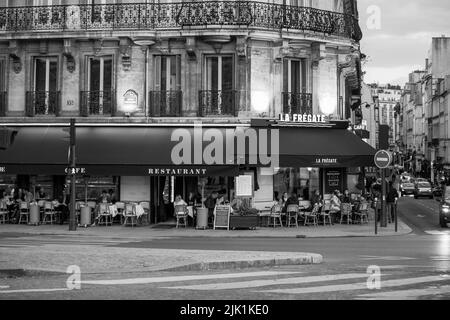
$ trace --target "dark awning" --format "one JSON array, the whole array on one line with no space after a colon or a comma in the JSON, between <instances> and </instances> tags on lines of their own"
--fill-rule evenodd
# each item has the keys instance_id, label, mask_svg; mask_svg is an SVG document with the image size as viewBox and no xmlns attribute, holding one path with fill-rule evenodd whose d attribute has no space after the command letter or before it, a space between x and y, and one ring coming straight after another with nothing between
<instances>
[{"instance_id":1,"label":"dark awning","mask_svg":"<svg viewBox=\"0 0 450 320\"><path fill-rule=\"evenodd\" d=\"M138 176L147 175L171 175L190 176L194 175L209 176L238 176L239 165L221 165L207 166L202 164L182 165L174 165L171 159L171 151L176 142L171 142L171 133L177 128L155 127L76 127L76 165L80 174L95 175L134 175ZM0 173L13 174L36 174L65 175L69 161L69 135L67 127L20 127L12 145L6 150L0 150Z\"/></svg>"},{"instance_id":2,"label":"dark awning","mask_svg":"<svg viewBox=\"0 0 450 320\"><path fill-rule=\"evenodd\" d=\"M342 129L316 128L280 128L280 167L347 167L374 166L374 156L377 151L350 131Z\"/></svg>"}]
</instances>

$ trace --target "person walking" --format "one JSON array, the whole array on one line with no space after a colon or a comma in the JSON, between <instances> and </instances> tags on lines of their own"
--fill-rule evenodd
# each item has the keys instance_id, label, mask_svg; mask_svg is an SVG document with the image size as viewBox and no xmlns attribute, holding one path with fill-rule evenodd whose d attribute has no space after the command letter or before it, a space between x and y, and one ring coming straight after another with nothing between
<instances>
[{"instance_id":1,"label":"person walking","mask_svg":"<svg viewBox=\"0 0 450 320\"><path fill-rule=\"evenodd\" d=\"M390 182L386 200L387 206L387 213L390 217L390 221L394 221L395 217L396 204L398 199L398 192L394 186L392 182Z\"/></svg>"}]
</instances>

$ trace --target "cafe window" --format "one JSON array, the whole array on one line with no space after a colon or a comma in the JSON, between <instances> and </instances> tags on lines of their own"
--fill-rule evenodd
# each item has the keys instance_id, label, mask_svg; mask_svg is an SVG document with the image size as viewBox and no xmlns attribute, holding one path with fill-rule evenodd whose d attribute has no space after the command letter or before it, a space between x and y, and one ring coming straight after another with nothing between
<instances>
[{"instance_id":1,"label":"cafe window","mask_svg":"<svg viewBox=\"0 0 450 320\"><path fill-rule=\"evenodd\" d=\"M119 197L119 189L120 177L85 177L83 178L77 179L76 196L77 200L82 201L97 201L101 195L103 190L108 192L111 188L117 196L115 197ZM70 183L70 178L67 182Z\"/></svg>"},{"instance_id":2,"label":"cafe window","mask_svg":"<svg viewBox=\"0 0 450 320\"><path fill-rule=\"evenodd\" d=\"M319 190L319 168L280 168L274 175L274 191L278 196L279 200L285 192L289 195L292 193L296 193L298 197L306 200L310 199L311 195L315 190Z\"/></svg>"},{"instance_id":3,"label":"cafe window","mask_svg":"<svg viewBox=\"0 0 450 320\"><path fill-rule=\"evenodd\" d=\"M45 194L45 198L51 200L56 198L53 193L54 191L54 180L52 176L34 176L36 177L32 177L33 184L34 186L34 190L36 194L36 198L39 198L38 194L39 190L42 190Z\"/></svg>"},{"instance_id":4,"label":"cafe window","mask_svg":"<svg viewBox=\"0 0 450 320\"><path fill-rule=\"evenodd\" d=\"M11 192L12 188L17 184L17 176L13 175L0 175L0 197L1 197L3 192Z\"/></svg>"}]
</instances>

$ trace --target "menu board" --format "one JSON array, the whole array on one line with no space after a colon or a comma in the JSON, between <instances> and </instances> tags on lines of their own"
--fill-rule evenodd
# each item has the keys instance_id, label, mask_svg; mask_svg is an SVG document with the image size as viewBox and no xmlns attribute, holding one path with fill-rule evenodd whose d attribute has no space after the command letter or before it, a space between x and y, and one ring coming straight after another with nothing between
<instances>
[{"instance_id":1,"label":"menu board","mask_svg":"<svg viewBox=\"0 0 450 320\"><path fill-rule=\"evenodd\" d=\"M225 228L229 231L229 223L230 219L231 207L229 206L216 206L215 212L214 223L214 229L221 228Z\"/></svg>"},{"instance_id":2,"label":"menu board","mask_svg":"<svg viewBox=\"0 0 450 320\"><path fill-rule=\"evenodd\" d=\"M236 176L235 186L236 192L235 196L238 197L253 197L253 190L254 192L253 183L253 176L249 175L241 175L237 177Z\"/></svg>"}]
</instances>

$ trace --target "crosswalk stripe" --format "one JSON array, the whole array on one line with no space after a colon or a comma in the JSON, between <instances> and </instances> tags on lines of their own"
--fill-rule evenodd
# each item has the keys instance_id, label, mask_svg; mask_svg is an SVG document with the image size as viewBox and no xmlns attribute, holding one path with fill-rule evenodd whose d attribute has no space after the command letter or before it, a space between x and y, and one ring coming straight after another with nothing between
<instances>
[{"instance_id":1,"label":"crosswalk stripe","mask_svg":"<svg viewBox=\"0 0 450 320\"><path fill-rule=\"evenodd\" d=\"M82 284L103 285L118 285L141 284L159 283L170 282L176 282L196 280L211 280L233 278L259 277L262 276L272 276L294 274L298 274L301 272L276 272L266 271L264 272L236 273L232 274L222 274L202 275L180 276L161 277L141 278L122 279L104 280L93 280L81 281Z\"/></svg>"},{"instance_id":2,"label":"crosswalk stripe","mask_svg":"<svg viewBox=\"0 0 450 320\"><path fill-rule=\"evenodd\" d=\"M34 293L51 292L64 291L68 291L71 289L65 288L55 288L53 289L29 289L11 290L0 290L0 294L23 293Z\"/></svg>"},{"instance_id":3,"label":"crosswalk stripe","mask_svg":"<svg viewBox=\"0 0 450 320\"><path fill-rule=\"evenodd\" d=\"M344 291L365 290L369 290L367 287L367 282L363 283L359 283L339 285L334 285L314 287L299 288L287 289L283 289L265 290L259 292L270 293L297 294L316 293L333 292ZM389 280L385 280L381 282L381 287L382 289L386 288L402 286L431 282L450 281L449 278L440 276L426 276L428 277L409 278L403 279Z\"/></svg>"},{"instance_id":4,"label":"crosswalk stripe","mask_svg":"<svg viewBox=\"0 0 450 320\"><path fill-rule=\"evenodd\" d=\"M237 289L252 288L277 285L297 284L317 282L330 281L346 280L351 279L366 278L369 276L366 274L343 274L341 275L324 275L320 276L298 277L277 279L265 280L257 280L240 282L232 283L216 283L197 285L180 286L172 287L165 287L165 289L174 289L197 290L218 290Z\"/></svg>"},{"instance_id":5,"label":"crosswalk stripe","mask_svg":"<svg viewBox=\"0 0 450 320\"><path fill-rule=\"evenodd\" d=\"M411 300L419 298L425 296L437 295L450 293L450 286L443 286L439 288L412 289L410 290L403 290L375 293L359 295L356 299L364 299L387 300Z\"/></svg>"}]
</instances>

